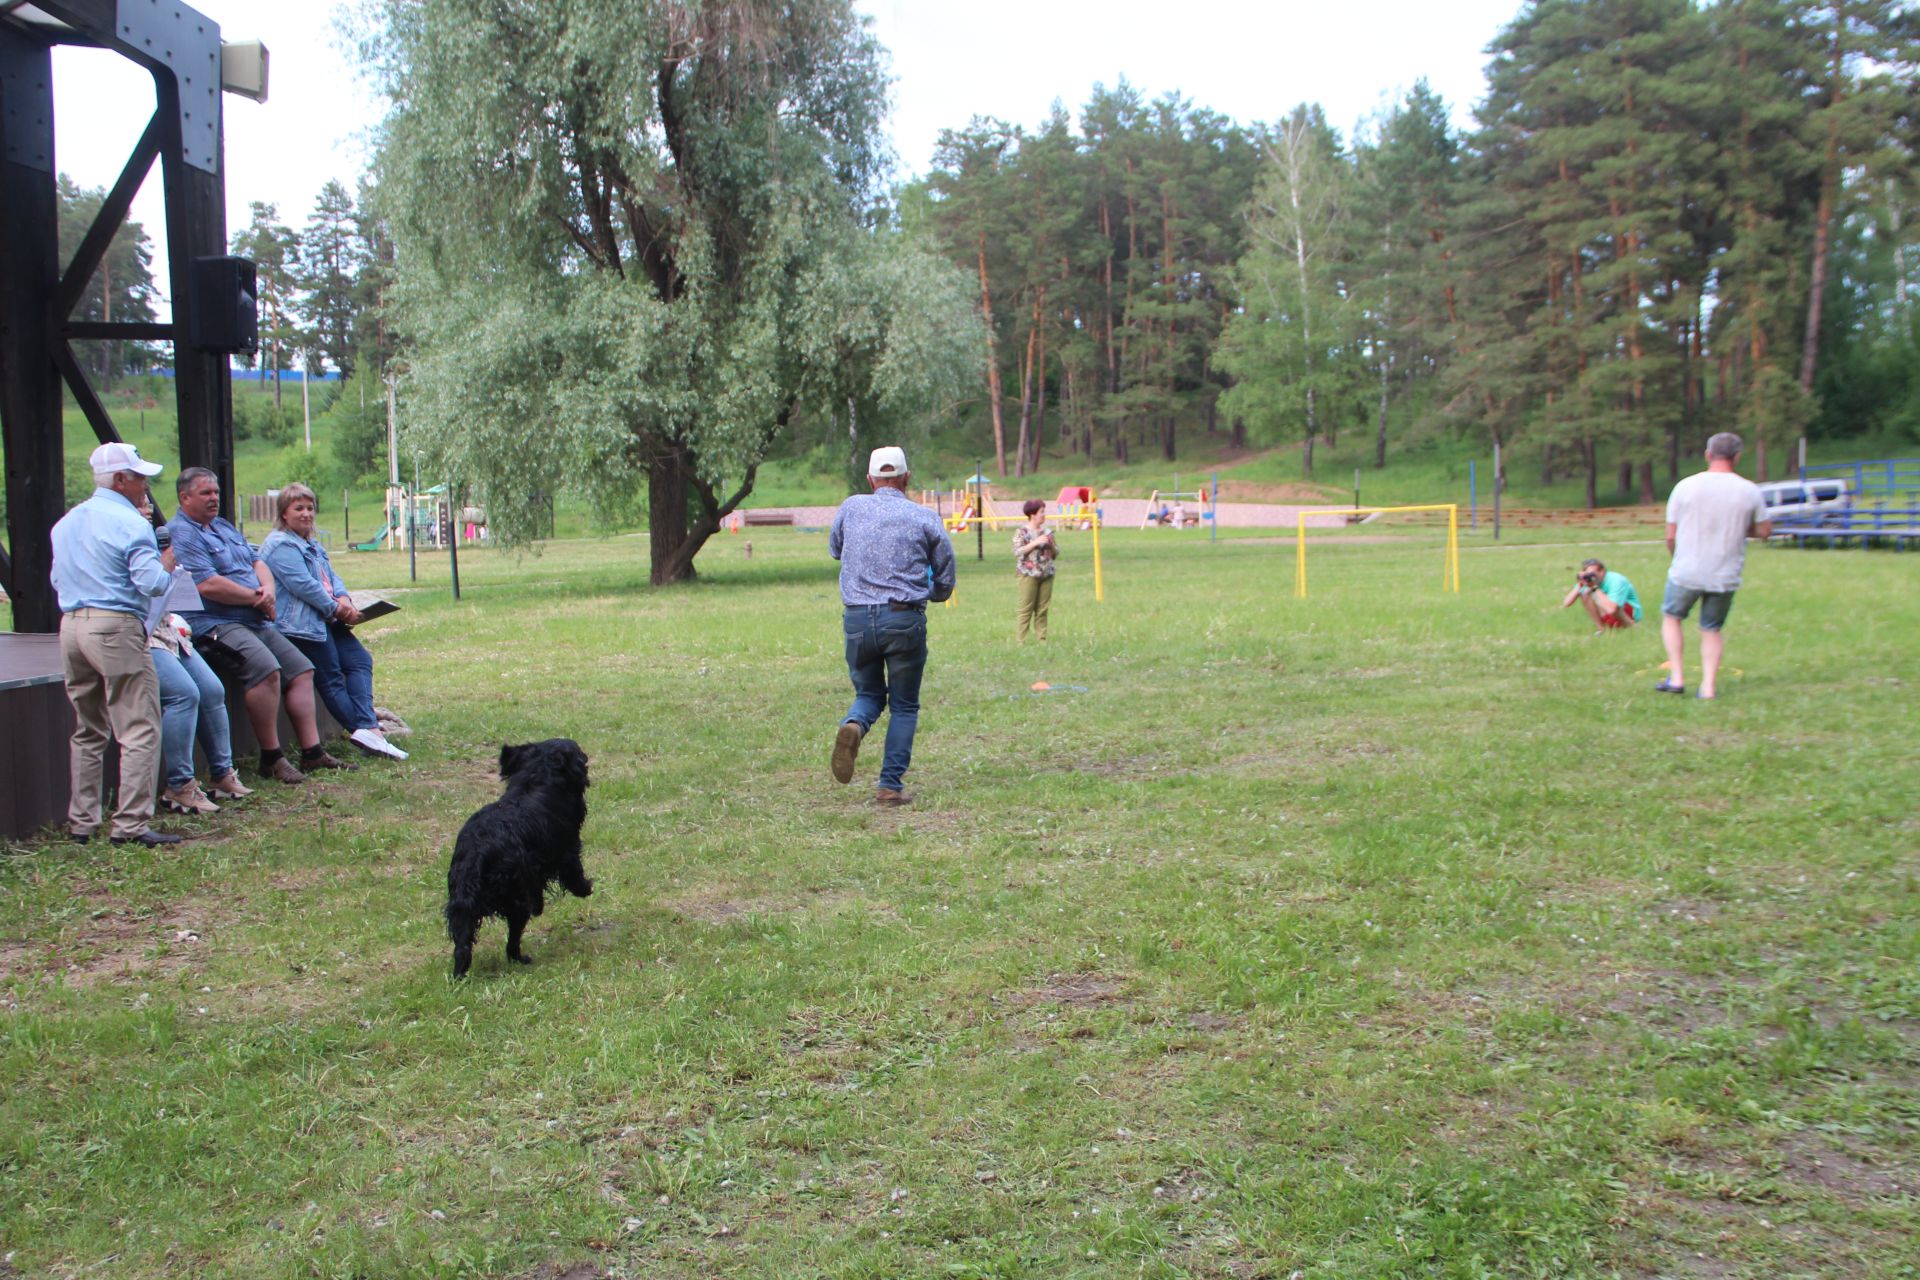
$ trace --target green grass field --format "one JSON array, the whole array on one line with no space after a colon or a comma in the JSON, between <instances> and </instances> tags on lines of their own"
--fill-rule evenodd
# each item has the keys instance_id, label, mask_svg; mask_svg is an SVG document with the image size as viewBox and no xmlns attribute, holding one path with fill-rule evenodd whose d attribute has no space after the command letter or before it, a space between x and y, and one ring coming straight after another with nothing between
<instances>
[{"instance_id":1,"label":"green grass field","mask_svg":"<svg viewBox=\"0 0 1920 1280\"><path fill-rule=\"evenodd\" d=\"M1290 539L1105 535L1106 603L1094 603L1086 536L1067 543L1050 644L1017 649L1003 540L963 564L956 606L937 610L908 810L871 807L877 741L852 788L827 778L829 737L847 701L834 571L820 535L771 530L715 541L695 586L648 590L644 538L553 543L539 557L463 554L460 603L434 556L398 615L368 627L381 697L414 723L413 759L292 791L265 790L172 853L27 843L0 864L0 1275L153 1277L1428 1276L1913 1277L1920 1211L1920 778L1914 767L1920 601L1909 556L1755 548L1731 623L1722 700L1660 697L1656 631L1597 637L1557 603L1588 542L1468 538L1459 596L1443 595L1434 533L1376 526L1314 542L1310 599L1293 599ZM499 744L560 733L594 756L585 854L595 896L555 900L528 932L529 969L504 965L500 924L487 925L472 977L454 984L440 914L452 835L492 795ZM1666 553L1636 531L1602 551L1656 609ZM408 588L404 557L354 556L341 564L355 587Z\"/></svg>"}]
</instances>

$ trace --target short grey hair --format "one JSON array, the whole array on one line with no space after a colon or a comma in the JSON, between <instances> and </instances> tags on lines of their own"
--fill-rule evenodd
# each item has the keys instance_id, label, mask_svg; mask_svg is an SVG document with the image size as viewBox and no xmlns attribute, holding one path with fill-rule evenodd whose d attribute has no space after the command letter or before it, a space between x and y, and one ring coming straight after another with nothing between
<instances>
[{"instance_id":1,"label":"short grey hair","mask_svg":"<svg viewBox=\"0 0 1920 1280\"><path fill-rule=\"evenodd\" d=\"M1731 432L1721 432L1713 435L1707 440L1706 453L1710 458L1727 459L1739 458L1743 450L1743 441L1738 434Z\"/></svg>"},{"instance_id":2,"label":"short grey hair","mask_svg":"<svg viewBox=\"0 0 1920 1280\"><path fill-rule=\"evenodd\" d=\"M200 480L204 478L213 479L217 486L219 478L215 472L205 467L194 466L183 469L176 478L176 496L184 496Z\"/></svg>"}]
</instances>

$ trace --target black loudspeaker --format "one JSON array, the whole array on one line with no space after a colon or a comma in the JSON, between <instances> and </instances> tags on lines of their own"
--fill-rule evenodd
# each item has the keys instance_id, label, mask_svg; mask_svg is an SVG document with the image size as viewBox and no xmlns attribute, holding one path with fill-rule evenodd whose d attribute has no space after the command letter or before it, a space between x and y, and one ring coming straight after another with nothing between
<instances>
[{"instance_id":1,"label":"black loudspeaker","mask_svg":"<svg viewBox=\"0 0 1920 1280\"><path fill-rule=\"evenodd\" d=\"M259 350L256 266L253 261L238 257L204 257L193 260L191 282L193 290L189 339L192 346L208 352L253 355Z\"/></svg>"}]
</instances>

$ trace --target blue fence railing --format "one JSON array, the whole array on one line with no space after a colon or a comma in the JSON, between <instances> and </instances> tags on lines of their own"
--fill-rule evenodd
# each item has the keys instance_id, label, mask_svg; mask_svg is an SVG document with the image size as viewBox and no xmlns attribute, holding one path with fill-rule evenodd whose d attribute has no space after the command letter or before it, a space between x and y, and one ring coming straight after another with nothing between
<instances>
[{"instance_id":1,"label":"blue fence railing","mask_svg":"<svg viewBox=\"0 0 1920 1280\"><path fill-rule=\"evenodd\" d=\"M1831 464L1810 465L1804 468L1804 478L1841 477L1851 480L1855 494L1888 493L1920 491L1920 458L1906 458Z\"/></svg>"}]
</instances>

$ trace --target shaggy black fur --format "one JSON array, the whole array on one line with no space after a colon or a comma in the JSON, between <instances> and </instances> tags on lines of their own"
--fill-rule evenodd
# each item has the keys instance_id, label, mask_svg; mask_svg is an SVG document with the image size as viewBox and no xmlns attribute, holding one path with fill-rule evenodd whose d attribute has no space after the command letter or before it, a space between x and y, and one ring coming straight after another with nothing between
<instances>
[{"instance_id":1,"label":"shaggy black fur","mask_svg":"<svg viewBox=\"0 0 1920 1280\"><path fill-rule=\"evenodd\" d=\"M448 875L447 925L454 944L454 976L468 973L477 927L489 915L504 918L508 923L507 959L524 964L532 963L519 949L526 921L543 913L546 885L555 881L577 897L590 896L592 885L582 869L580 833L586 814L585 792L588 785L588 758L575 741L559 738L536 743L502 746L499 770L507 785L502 797L473 813L459 833Z\"/></svg>"}]
</instances>

